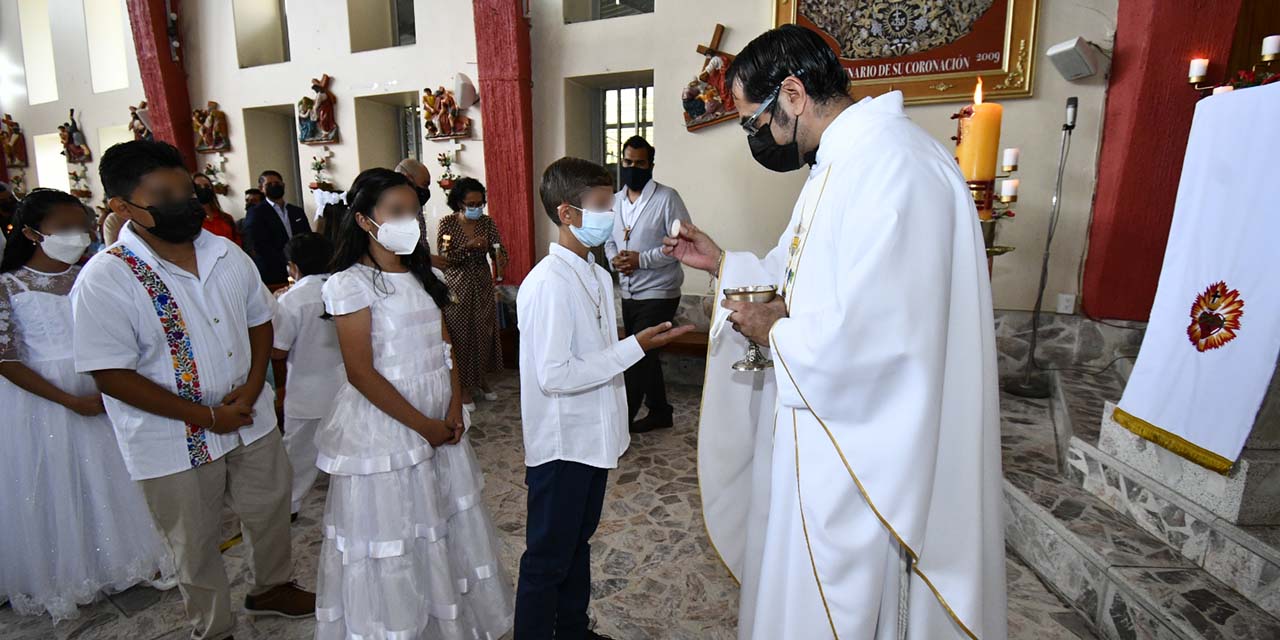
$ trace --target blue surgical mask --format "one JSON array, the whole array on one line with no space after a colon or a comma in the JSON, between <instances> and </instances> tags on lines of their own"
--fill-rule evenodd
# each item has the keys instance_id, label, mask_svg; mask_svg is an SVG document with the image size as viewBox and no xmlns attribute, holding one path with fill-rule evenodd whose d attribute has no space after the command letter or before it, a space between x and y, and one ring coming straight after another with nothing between
<instances>
[{"instance_id":1,"label":"blue surgical mask","mask_svg":"<svg viewBox=\"0 0 1280 640\"><path fill-rule=\"evenodd\" d=\"M464 213L465 218L469 220L477 220L481 218L485 207L481 206L479 207L466 207Z\"/></svg>"},{"instance_id":2,"label":"blue surgical mask","mask_svg":"<svg viewBox=\"0 0 1280 640\"><path fill-rule=\"evenodd\" d=\"M614 224L614 213L610 211L594 211L568 205L582 212L583 223L581 227L570 226L571 233L586 247L596 247L604 244L612 235Z\"/></svg>"}]
</instances>

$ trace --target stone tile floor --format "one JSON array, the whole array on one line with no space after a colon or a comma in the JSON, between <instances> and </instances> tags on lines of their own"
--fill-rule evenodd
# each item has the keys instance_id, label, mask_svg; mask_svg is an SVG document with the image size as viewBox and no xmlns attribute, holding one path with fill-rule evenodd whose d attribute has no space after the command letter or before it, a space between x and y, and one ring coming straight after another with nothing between
<instances>
[{"instance_id":1,"label":"stone tile floor","mask_svg":"<svg viewBox=\"0 0 1280 640\"><path fill-rule=\"evenodd\" d=\"M617 472L611 476L602 523L594 540L592 616L598 620L598 630L622 640L709 640L735 638L737 587L710 547L702 522L695 469L696 421L699 408L699 389L679 386L672 393L677 425L673 430L637 436ZM158 592L143 586L82 607L80 617L53 626L47 617L20 617L7 606L0 608L0 638L7 640L180 640L188 637L179 591ZM502 556L513 576L523 547L524 491L517 377L506 374L497 385L500 400L479 407L470 436L486 473L485 501L502 536ZM1070 640L1092 637L1081 618L1054 595L1017 559L1010 555L1007 563L1009 587L1009 638L1032 640ZM325 487L323 480L307 500L293 531L296 576L303 586L314 588ZM293 640L313 637L313 622L240 617L236 638ZM237 610L250 581L244 545L237 545L224 554Z\"/></svg>"}]
</instances>

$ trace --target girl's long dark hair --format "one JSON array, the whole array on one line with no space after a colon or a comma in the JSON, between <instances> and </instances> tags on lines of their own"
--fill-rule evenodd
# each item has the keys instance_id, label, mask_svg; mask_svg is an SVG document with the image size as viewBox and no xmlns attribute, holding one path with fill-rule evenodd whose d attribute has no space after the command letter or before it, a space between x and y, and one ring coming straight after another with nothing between
<instances>
[{"instance_id":1,"label":"girl's long dark hair","mask_svg":"<svg viewBox=\"0 0 1280 640\"><path fill-rule=\"evenodd\" d=\"M335 216L326 220L326 225L333 224L339 225L335 238L335 249L330 271L336 273L345 270L368 256L378 271L375 277L375 286L380 286L381 270L372 258L369 245L371 241L369 234L358 225L355 214L360 213L372 220L374 207L385 190L400 186L412 186L406 176L385 168L371 168L360 173L346 194L347 205L330 205L334 210ZM426 242L420 242L411 255L399 256L402 263L420 282L438 306L442 309L450 303L451 299L448 287L432 272L429 247ZM330 208L326 208L326 219Z\"/></svg>"},{"instance_id":2,"label":"girl's long dark hair","mask_svg":"<svg viewBox=\"0 0 1280 640\"><path fill-rule=\"evenodd\" d=\"M34 256L37 245L22 232L25 227L40 230L45 217L56 207L63 204L84 208L80 200L65 192L56 189L38 188L31 191L22 201L16 212L13 223L13 230L10 234L0 262L0 273L12 272L22 267Z\"/></svg>"}]
</instances>

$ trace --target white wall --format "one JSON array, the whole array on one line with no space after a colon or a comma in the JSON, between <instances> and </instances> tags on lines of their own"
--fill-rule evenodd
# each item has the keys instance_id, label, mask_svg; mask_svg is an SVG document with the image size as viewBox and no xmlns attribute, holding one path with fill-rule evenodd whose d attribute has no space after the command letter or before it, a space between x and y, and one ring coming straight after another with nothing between
<instances>
[{"instance_id":1,"label":"white wall","mask_svg":"<svg viewBox=\"0 0 1280 640\"><path fill-rule=\"evenodd\" d=\"M128 86L122 89L94 94L89 61L90 57L83 0L48 0L58 89L58 100L30 106L26 93L0 96L0 112L9 113L21 124L26 135L31 165L26 171L28 189L44 184L50 185L65 184L65 169L62 177L39 176L35 166L34 139L37 135L56 133L58 125L66 121L69 108L75 108L77 117L93 155L93 161L87 164L87 172L95 202L101 199L102 191L97 172L97 162L104 150L99 132L129 123L128 107L144 100L131 32L123 25L123 43L126 49ZM0 0L0 57L21 68L23 55L16 0Z\"/></svg>"},{"instance_id":2,"label":"white wall","mask_svg":"<svg viewBox=\"0 0 1280 640\"><path fill-rule=\"evenodd\" d=\"M208 100L218 101L228 117L232 150L227 152L226 177L233 194L221 200L225 209L237 217L243 215L242 190L256 185L257 174L249 166L242 111L246 108L295 103L310 92L310 80L326 73L332 77L330 88L337 98L336 115L342 140L329 145L334 154L329 167L337 187L347 189L362 168L359 153L361 131L357 127L355 97L407 92L441 85L452 88L456 72L477 78L472 5L464 0L417 0L415 4L417 44L351 54L346 0L286 0L290 62L242 69L238 67L230 3L223 0L187 0L182 4L187 70L192 105L202 105ZM483 127L478 106L467 113L476 121L473 139L464 141L455 173L482 177L484 173L482 150ZM442 171L434 161L437 154L450 148L446 143L424 142L423 159L436 179ZM311 181L310 158L321 153L320 146L298 145L303 185ZM436 185L428 210L437 216L445 210L443 194ZM314 203L309 196L301 204L313 215ZM201 167L213 156L201 155Z\"/></svg>"},{"instance_id":3,"label":"white wall","mask_svg":"<svg viewBox=\"0 0 1280 640\"><path fill-rule=\"evenodd\" d=\"M727 26L722 48L736 53L758 34L772 27L772 0L658 0L654 14L564 25L563 0L531 0L533 25L534 131L535 179L548 164L565 153L569 127L587 127L586 121L566 121L565 78L653 68L657 98L654 145L658 150L655 178L678 189L696 221L726 247L763 252L773 246L787 221L804 178L802 171L787 176L770 173L753 163L741 128L727 123L689 134L684 128L678 92L698 69L697 44L707 44L717 21ZM1084 247L1094 184L1105 84L1100 77L1083 84L1066 83L1039 54L1050 44L1079 34L1105 44L1114 25L1117 0L1081 0L1071 3L1042 1L1036 60L1035 98L1005 101L1003 145L1023 148L1021 204L1016 221L1006 225L999 241L1019 249L997 260L993 287L997 308L1030 308L1034 300L1056 160L1063 102L1068 94L1080 97L1080 115L1066 180L1062 222L1058 230L1046 299L1052 306L1057 292L1078 293L1077 274ZM949 146L955 123L948 118L961 104L909 107L909 116ZM537 206L538 254L544 253L556 229ZM708 277L690 272L685 293L706 293Z\"/></svg>"}]
</instances>

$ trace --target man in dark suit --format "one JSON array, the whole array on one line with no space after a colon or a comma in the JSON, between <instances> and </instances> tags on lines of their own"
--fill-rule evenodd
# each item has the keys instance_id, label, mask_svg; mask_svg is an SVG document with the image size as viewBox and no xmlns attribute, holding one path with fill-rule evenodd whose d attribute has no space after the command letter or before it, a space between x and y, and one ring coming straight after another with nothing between
<instances>
[{"instance_id":1,"label":"man in dark suit","mask_svg":"<svg viewBox=\"0 0 1280 640\"><path fill-rule=\"evenodd\" d=\"M284 248L293 235L312 231L303 209L285 201L285 185L281 174L272 170L263 171L259 178L259 187L265 194L266 200L247 212L245 226L253 249L252 256L263 282L272 290L285 286L287 282L287 261L284 254Z\"/></svg>"}]
</instances>

